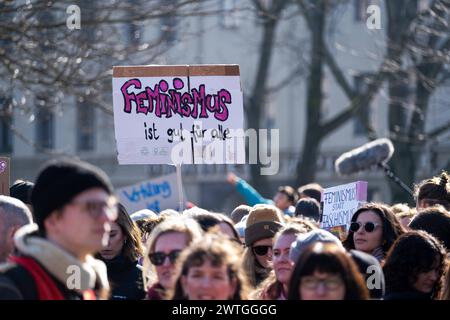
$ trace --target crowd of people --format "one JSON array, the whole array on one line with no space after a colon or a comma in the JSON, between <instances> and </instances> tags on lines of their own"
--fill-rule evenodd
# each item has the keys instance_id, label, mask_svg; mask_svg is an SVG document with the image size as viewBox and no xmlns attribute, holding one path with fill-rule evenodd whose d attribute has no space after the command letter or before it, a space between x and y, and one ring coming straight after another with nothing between
<instances>
[{"instance_id":1,"label":"crowd of people","mask_svg":"<svg viewBox=\"0 0 450 320\"><path fill-rule=\"evenodd\" d=\"M170 209L156 213L144 208L137 212L130 212L117 201L111 181L101 169L85 162L72 160L52 160L42 168L35 182L17 181L10 189L10 196L0 196L0 299L53 300L93 300L97 299L130 300L355 300L381 299L450 300L450 177L445 171L416 185L416 205L414 209L405 204L365 203L353 214L347 234L341 239L320 227L322 187L316 183L294 188L282 185L272 199L263 198L249 183L231 173L227 179L247 202L226 213L213 212L195 206L180 212Z\"/></svg>"}]
</instances>

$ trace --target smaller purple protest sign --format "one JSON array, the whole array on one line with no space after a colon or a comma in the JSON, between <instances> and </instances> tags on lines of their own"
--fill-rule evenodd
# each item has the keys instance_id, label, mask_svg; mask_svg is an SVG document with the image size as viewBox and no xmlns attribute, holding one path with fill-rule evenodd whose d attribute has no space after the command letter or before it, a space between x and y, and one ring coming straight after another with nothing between
<instances>
[{"instance_id":1,"label":"smaller purple protest sign","mask_svg":"<svg viewBox=\"0 0 450 320\"><path fill-rule=\"evenodd\" d=\"M331 232L342 239L345 237L349 229L351 219L355 211L363 204L367 202L367 182L363 181L359 181L347 184L324 189L321 199L322 205L322 209L321 228Z\"/></svg>"}]
</instances>

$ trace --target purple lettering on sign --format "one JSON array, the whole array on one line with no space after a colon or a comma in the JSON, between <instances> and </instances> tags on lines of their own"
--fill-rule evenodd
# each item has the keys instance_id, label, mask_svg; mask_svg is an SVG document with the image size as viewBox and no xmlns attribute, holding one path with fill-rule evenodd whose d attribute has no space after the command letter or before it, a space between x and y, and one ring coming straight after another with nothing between
<instances>
[{"instance_id":1,"label":"purple lettering on sign","mask_svg":"<svg viewBox=\"0 0 450 320\"><path fill-rule=\"evenodd\" d=\"M142 89L142 84L139 79L132 79L128 80L122 85L121 90L124 102L123 112L132 114L133 106L136 114L142 113L146 115L149 113L154 113L156 117L160 118L164 115L169 118L176 114L182 117L203 118L208 118L210 114L213 114L214 118L220 121L226 121L230 115L228 109L232 101L231 93L225 89L221 89L215 94L206 94L205 84L201 84L198 88L192 88L190 93L180 91L185 87L182 79L178 78L174 78L172 82L173 89L169 89L169 84L166 80L162 80L152 88L146 86L142 91L135 93L128 89Z\"/></svg>"}]
</instances>

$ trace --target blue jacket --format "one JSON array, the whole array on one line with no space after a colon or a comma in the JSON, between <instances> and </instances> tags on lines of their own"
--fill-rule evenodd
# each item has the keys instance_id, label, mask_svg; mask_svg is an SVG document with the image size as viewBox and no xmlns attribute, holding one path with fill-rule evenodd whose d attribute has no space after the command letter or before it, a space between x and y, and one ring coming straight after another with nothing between
<instances>
[{"instance_id":1,"label":"blue jacket","mask_svg":"<svg viewBox=\"0 0 450 320\"><path fill-rule=\"evenodd\" d=\"M275 205L274 201L270 199L264 198L262 195L243 179L239 178L236 184L236 190L242 195L249 206L253 206L257 204L264 204ZM293 216L295 212L295 207L291 206L283 212L285 215Z\"/></svg>"}]
</instances>

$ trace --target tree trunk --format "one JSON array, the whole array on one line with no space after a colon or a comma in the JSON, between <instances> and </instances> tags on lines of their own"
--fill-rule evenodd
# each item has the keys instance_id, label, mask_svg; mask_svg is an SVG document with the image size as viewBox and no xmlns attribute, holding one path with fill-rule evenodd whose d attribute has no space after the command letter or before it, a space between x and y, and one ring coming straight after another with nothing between
<instances>
[{"instance_id":1,"label":"tree trunk","mask_svg":"<svg viewBox=\"0 0 450 320\"><path fill-rule=\"evenodd\" d=\"M407 121L410 114L409 100L410 96L408 85L409 81L407 72L400 69L398 72L390 75L388 82L389 99L388 112L388 126L391 139L394 145L395 151L389 164L393 172L407 185L412 189L413 185L417 159L409 126ZM395 51L400 51L406 34L411 22L417 13L417 0L409 0L407 4L393 1L386 1L388 12L387 49L391 56L396 67L401 68L402 62L402 57ZM399 187L396 183L389 179L389 185L391 193L391 203L404 202L413 204L413 199L406 191Z\"/></svg>"},{"instance_id":2,"label":"tree trunk","mask_svg":"<svg viewBox=\"0 0 450 320\"><path fill-rule=\"evenodd\" d=\"M315 177L318 153L319 153L322 136L321 123L321 114L323 97L322 95L323 73L323 67L325 58L324 41L324 33L326 21L326 1L317 1L315 6L311 10L311 26L312 46L310 55L311 57L311 63L309 69L307 94L306 103L306 128L301 157L297 165L296 171L297 173L296 182L298 186L314 181Z\"/></svg>"},{"instance_id":3,"label":"tree trunk","mask_svg":"<svg viewBox=\"0 0 450 320\"><path fill-rule=\"evenodd\" d=\"M260 124L265 104L265 91L267 83L271 58L273 53L273 49L275 36L275 32L278 20L273 17L265 17L263 24L263 39L261 45L257 72L252 93L247 102L248 107L246 112L248 128L257 130L260 128ZM254 187L263 194L268 192L268 188L266 176L262 176L260 171L261 165L259 164L251 164L251 182ZM256 149L258 156L260 147L258 142Z\"/></svg>"}]
</instances>

